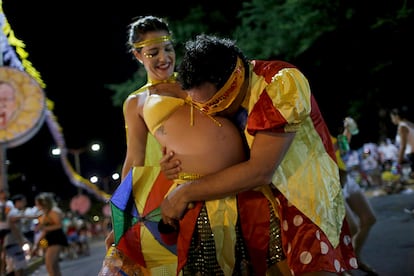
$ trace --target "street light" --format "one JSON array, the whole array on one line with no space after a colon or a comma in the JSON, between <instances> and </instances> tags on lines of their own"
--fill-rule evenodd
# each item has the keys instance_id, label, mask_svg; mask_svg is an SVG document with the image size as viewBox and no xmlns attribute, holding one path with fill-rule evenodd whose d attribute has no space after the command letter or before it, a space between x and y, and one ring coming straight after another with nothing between
<instances>
[{"instance_id":1,"label":"street light","mask_svg":"<svg viewBox=\"0 0 414 276\"><path fill-rule=\"evenodd\" d=\"M81 170L80 155L90 149L90 150L95 152L100 151L100 144L96 143L95 143L88 147L90 148L86 147L75 149L66 149L68 153L72 154L74 156L75 170L77 174L81 175ZM56 156L61 155L61 151L63 151L59 148L56 148L52 149L52 155ZM82 187L78 185L78 194L82 194Z\"/></svg>"},{"instance_id":2,"label":"street light","mask_svg":"<svg viewBox=\"0 0 414 276\"><path fill-rule=\"evenodd\" d=\"M119 173L114 173L110 176L102 177L100 177L96 175L91 176L89 180L96 185L101 179L103 183L103 190L108 193L111 193L111 191L109 191L109 180L111 180L111 179L115 181L121 178Z\"/></svg>"}]
</instances>

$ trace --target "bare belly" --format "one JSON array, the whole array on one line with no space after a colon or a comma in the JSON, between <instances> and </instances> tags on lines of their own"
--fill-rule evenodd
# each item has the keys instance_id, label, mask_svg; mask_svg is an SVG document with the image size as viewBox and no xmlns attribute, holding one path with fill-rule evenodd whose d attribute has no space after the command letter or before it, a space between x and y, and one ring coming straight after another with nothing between
<instances>
[{"instance_id":1,"label":"bare belly","mask_svg":"<svg viewBox=\"0 0 414 276\"><path fill-rule=\"evenodd\" d=\"M218 171L240 162L244 160L243 143L239 131L229 120L219 117L214 118L222 124L220 126L206 115L194 109L194 126L190 125L190 106L183 106L168 118L162 127L158 129L155 135L159 142L169 150L174 151L177 159L181 160L181 165L183 172L196 173L204 175Z\"/></svg>"}]
</instances>

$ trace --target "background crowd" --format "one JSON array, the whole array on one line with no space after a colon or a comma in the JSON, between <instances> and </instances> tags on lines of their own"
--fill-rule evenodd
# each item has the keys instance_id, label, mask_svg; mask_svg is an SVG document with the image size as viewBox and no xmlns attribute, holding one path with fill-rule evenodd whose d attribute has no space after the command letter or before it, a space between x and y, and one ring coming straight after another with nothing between
<instances>
[{"instance_id":1,"label":"background crowd","mask_svg":"<svg viewBox=\"0 0 414 276\"><path fill-rule=\"evenodd\" d=\"M104 231L111 225L107 223L109 218L98 223L94 223L78 213L68 210L62 210L58 205L54 194L50 193L39 193L35 198L35 204L32 206L28 206L26 196L22 194L9 195L7 191L0 190L0 258L0 275L23 275L29 264L34 259L39 258L43 259L50 275L60 275L59 262L64 259L76 259L83 256L88 256L90 253L89 243L92 238L103 238L107 233Z\"/></svg>"}]
</instances>

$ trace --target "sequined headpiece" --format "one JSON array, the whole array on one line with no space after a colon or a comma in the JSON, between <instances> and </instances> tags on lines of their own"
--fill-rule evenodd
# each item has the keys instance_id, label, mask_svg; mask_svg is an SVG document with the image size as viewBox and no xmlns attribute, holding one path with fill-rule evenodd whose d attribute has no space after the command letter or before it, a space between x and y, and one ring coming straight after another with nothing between
<instances>
[{"instance_id":1,"label":"sequined headpiece","mask_svg":"<svg viewBox=\"0 0 414 276\"><path fill-rule=\"evenodd\" d=\"M214 96L206 102L202 103L194 102L198 107L202 111L208 114L214 114L222 111L229 107L237 96L244 81L245 71L244 65L241 59L238 56L237 61L235 68L229 78L220 90L218 90Z\"/></svg>"},{"instance_id":2,"label":"sequined headpiece","mask_svg":"<svg viewBox=\"0 0 414 276\"><path fill-rule=\"evenodd\" d=\"M139 42L133 43L134 48L140 48L148 46L154 44L162 43L163 42L169 41L171 40L171 36L169 35L165 36L162 36L155 38L144 40Z\"/></svg>"}]
</instances>

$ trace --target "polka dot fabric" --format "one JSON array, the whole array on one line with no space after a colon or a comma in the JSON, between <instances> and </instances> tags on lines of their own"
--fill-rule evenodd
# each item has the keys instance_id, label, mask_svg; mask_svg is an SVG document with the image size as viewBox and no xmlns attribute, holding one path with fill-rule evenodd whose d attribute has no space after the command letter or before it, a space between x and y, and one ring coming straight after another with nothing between
<instances>
[{"instance_id":1,"label":"polka dot fabric","mask_svg":"<svg viewBox=\"0 0 414 276\"><path fill-rule=\"evenodd\" d=\"M334 249L325 234L310 220L298 210L295 206L291 205L281 193L276 194L279 207L279 213L282 231L282 242L287 257L287 261L293 275L298 275L309 272L326 271L337 273L357 268L357 262L352 245L350 232L346 221L344 220L340 237L340 244Z\"/></svg>"}]
</instances>

